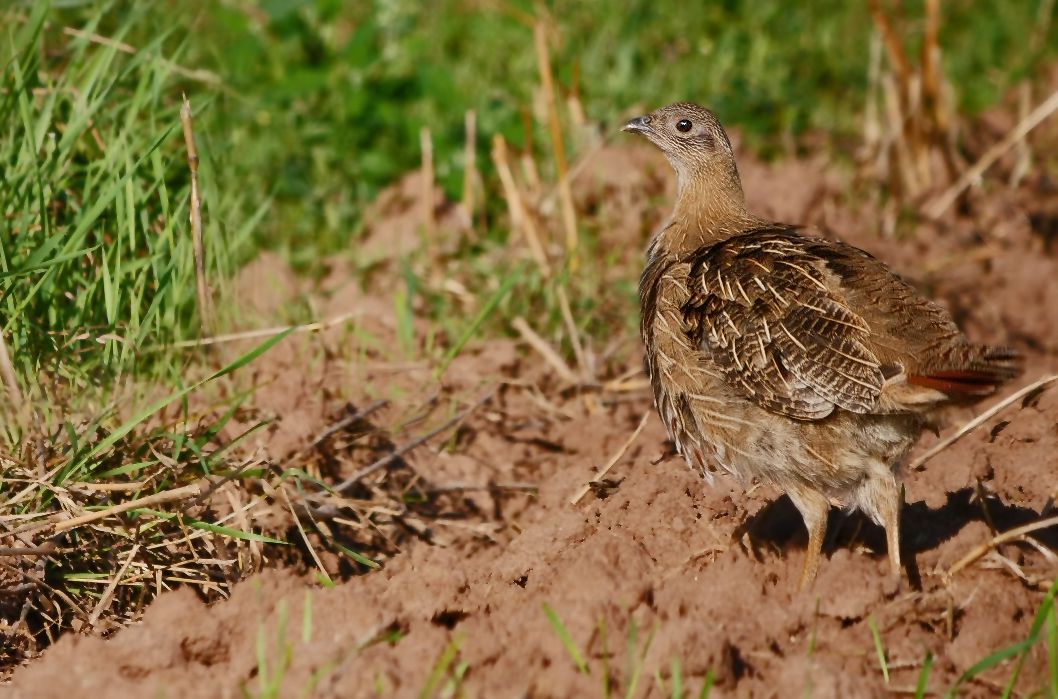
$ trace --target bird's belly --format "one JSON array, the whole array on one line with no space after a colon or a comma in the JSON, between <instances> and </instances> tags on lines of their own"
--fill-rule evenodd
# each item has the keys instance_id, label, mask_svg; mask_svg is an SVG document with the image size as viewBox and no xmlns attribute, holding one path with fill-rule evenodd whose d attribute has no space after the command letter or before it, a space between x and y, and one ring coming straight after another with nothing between
<instances>
[{"instance_id":1,"label":"bird's belly","mask_svg":"<svg viewBox=\"0 0 1058 699\"><path fill-rule=\"evenodd\" d=\"M720 379L700 382L693 393L670 385L671 394L665 398L684 421L672 436L691 467L706 472L723 471L744 483L756 480L772 484L784 490L794 486L807 486L840 501L847 501L846 495L855 490L869 472L895 467L923 430L919 417L908 414L856 414L839 409L826 418L814 421L799 420L764 409L739 394Z\"/></svg>"}]
</instances>

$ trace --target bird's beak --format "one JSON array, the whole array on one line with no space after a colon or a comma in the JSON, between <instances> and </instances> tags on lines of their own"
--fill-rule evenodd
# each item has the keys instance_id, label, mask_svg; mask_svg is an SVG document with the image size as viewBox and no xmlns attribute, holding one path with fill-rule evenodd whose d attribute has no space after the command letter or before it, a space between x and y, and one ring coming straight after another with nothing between
<instances>
[{"instance_id":1,"label":"bird's beak","mask_svg":"<svg viewBox=\"0 0 1058 699\"><path fill-rule=\"evenodd\" d=\"M649 125L652 120L650 116L643 116L630 120L622 129L622 131L636 133L643 135L652 135L656 133Z\"/></svg>"}]
</instances>

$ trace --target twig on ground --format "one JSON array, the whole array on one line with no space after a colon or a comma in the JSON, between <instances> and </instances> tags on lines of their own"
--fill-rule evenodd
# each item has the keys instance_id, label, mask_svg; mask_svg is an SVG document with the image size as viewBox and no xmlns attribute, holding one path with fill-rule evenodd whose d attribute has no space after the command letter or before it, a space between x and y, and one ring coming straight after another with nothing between
<instances>
[{"instance_id":1,"label":"twig on ground","mask_svg":"<svg viewBox=\"0 0 1058 699\"><path fill-rule=\"evenodd\" d=\"M946 576L950 578L985 555L991 550L1001 545L1018 539L1029 533L1042 529L1058 525L1058 517L1053 517L1019 527L998 535L994 537L989 541L974 548L948 570Z\"/></svg>"},{"instance_id":2,"label":"twig on ground","mask_svg":"<svg viewBox=\"0 0 1058 699\"><path fill-rule=\"evenodd\" d=\"M29 486L20 491L15 495L4 502L4 507L10 511L14 506L30 496L40 487L51 482L51 478L62 469L66 467L67 463L63 461L55 466L52 470L31 481Z\"/></svg>"},{"instance_id":3,"label":"twig on ground","mask_svg":"<svg viewBox=\"0 0 1058 699\"><path fill-rule=\"evenodd\" d=\"M63 512L48 513L48 512L34 513L34 516L45 517L44 521L38 521L29 523L17 528L3 533L4 536L18 536L21 538L32 534L49 527L54 523L62 521L67 517L67 513Z\"/></svg>"},{"instance_id":4,"label":"twig on ground","mask_svg":"<svg viewBox=\"0 0 1058 699\"><path fill-rule=\"evenodd\" d=\"M994 416L1013 403L1036 390L1058 380L1058 375L1052 375L1041 379L1013 394L973 420L965 424L955 433L935 446L927 452L910 463L908 467L910 471L920 470L925 463Z\"/></svg>"},{"instance_id":5,"label":"twig on ground","mask_svg":"<svg viewBox=\"0 0 1058 699\"><path fill-rule=\"evenodd\" d=\"M333 424L327 428L308 445L298 453L307 452L321 443L333 434L342 430L358 422L363 420L368 416L389 404L388 400L379 400L354 414L343 419Z\"/></svg>"},{"instance_id":6,"label":"twig on ground","mask_svg":"<svg viewBox=\"0 0 1058 699\"><path fill-rule=\"evenodd\" d=\"M115 591L118 585L125 575L140 548L140 544L138 543L131 548L125 561L116 576L112 578L98 603L92 612L88 619L87 625L94 628L102 614L106 612L110 605Z\"/></svg>"},{"instance_id":7,"label":"twig on ground","mask_svg":"<svg viewBox=\"0 0 1058 699\"><path fill-rule=\"evenodd\" d=\"M603 384L602 390L605 392L611 392L615 393L639 391L650 388L651 382L647 379L629 379L624 381L610 381Z\"/></svg>"},{"instance_id":8,"label":"twig on ground","mask_svg":"<svg viewBox=\"0 0 1058 699\"><path fill-rule=\"evenodd\" d=\"M305 530L301 523L295 511L285 487L277 489L282 496L304 543L315 563L320 573L327 581L331 581L331 578L324 567L322 562L308 538Z\"/></svg>"},{"instance_id":9,"label":"twig on ground","mask_svg":"<svg viewBox=\"0 0 1058 699\"><path fill-rule=\"evenodd\" d=\"M73 486L89 491L106 492L132 492L140 490L146 483L146 481L139 482L119 483L77 483Z\"/></svg>"},{"instance_id":10,"label":"twig on ground","mask_svg":"<svg viewBox=\"0 0 1058 699\"><path fill-rule=\"evenodd\" d=\"M1050 549L1042 544L1036 538L1029 536L1025 536L1024 540L1043 555L1051 565L1058 564L1058 556Z\"/></svg>"},{"instance_id":11,"label":"twig on ground","mask_svg":"<svg viewBox=\"0 0 1058 699\"><path fill-rule=\"evenodd\" d=\"M197 482L177 489L159 492L152 495L119 504L104 510L93 512L82 516L60 521L54 524L54 533L72 529L130 510L182 499L201 492L201 487Z\"/></svg>"},{"instance_id":12,"label":"twig on ground","mask_svg":"<svg viewBox=\"0 0 1058 699\"><path fill-rule=\"evenodd\" d=\"M534 331L523 318L519 316L514 319L511 324L514 329L518 331L522 338L542 356L544 360L554 368L562 380L572 384L578 383L578 378L547 342Z\"/></svg>"},{"instance_id":13,"label":"twig on ground","mask_svg":"<svg viewBox=\"0 0 1058 699\"><path fill-rule=\"evenodd\" d=\"M598 472L593 480L597 481L605 475L621 458L639 435L647 423L651 414L648 410L644 415L636 429L628 439L614 454L604 468ZM586 484L570 499L570 505L576 505L581 498L590 490L590 484Z\"/></svg>"},{"instance_id":14,"label":"twig on ground","mask_svg":"<svg viewBox=\"0 0 1058 699\"><path fill-rule=\"evenodd\" d=\"M562 407L557 405L548 399L536 384L528 382L522 382L516 383L509 381L504 384L515 386L526 391L526 394L532 403L541 408L544 412L555 416L564 420L570 420L575 419L576 415Z\"/></svg>"},{"instance_id":15,"label":"twig on ground","mask_svg":"<svg viewBox=\"0 0 1058 699\"><path fill-rule=\"evenodd\" d=\"M620 375L606 382L603 386L603 391L620 390L629 390L621 387L637 376L646 372L643 366L634 366L627 370Z\"/></svg>"},{"instance_id":16,"label":"twig on ground","mask_svg":"<svg viewBox=\"0 0 1058 699\"><path fill-rule=\"evenodd\" d=\"M995 568L1005 567L1025 584L1034 587L1038 586L1041 581L1036 578L1036 576L1027 574L1022 567L997 551L995 549L985 556L985 560L990 561L995 561ZM1049 581L1044 581L1044 585L1049 586Z\"/></svg>"},{"instance_id":17,"label":"twig on ground","mask_svg":"<svg viewBox=\"0 0 1058 699\"><path fill-rule=\"evenodd\" d=\"M296 333L312 332L326 330L350 319L357 315L355 312L349 312L324 321L303 325L284 326L241 332L232 334L205 338L198 340L190 340L177 342L165 345L154 345L144 348L148 350L174 348L184 348L209 345L274 336L289 331Z\"/></svg>"},{"instance_id":18,"label":"twig on ground","mask_svg":"<svg viewBox=\"0 0 1058 699\"><path fill-rule=\"evenodd\" d=\"M243 571L260 569L262 560L260 543L252 538L248 541L236 541L237 551L238 570ZM242 504L237 494L237 489L232 486L223 488L222 491L230 504L236 526L241 530L247 533L251 533L250 519L246 512L241 510ZM243 548L244 544L249 551L250 561L243 562Z\"/></svg>"},{"instance_id":19,"label":"twig on ground","mask_svg":"<svg viewBox=\"0 0 1058 699\"><path fill-rule=\"evenodd\" d=\"M225 485L239 477L252 466L260 465L266 461L254 458L250 458L233 471L217 481L210 484L209 487L193 500L181 506L180 512L185 513L191 508L196 506L207 500L216 492Z\"/></svg>"},{"instance_id":20,"label":"twig on ground","mask_svg":"<svg viewBox=\"0 0 1058 699\"><path fill-rule=\"evenodd\" d=\"M32 574L0 561L0 569L6 570L10 573L23 577L40 587L48 590L64 601L82 620L87 621L89 615L85 610L61 590L51 586L40 576Z\"/></svg>"},{"instance_id":21,"label":"twig on ground","mask_svg":"<svg viewBox=\"0 0 1058 699\"><path fill-rule=\"evenodd\" d=\"M494 391L490 391L476 403L441 425L357 472L341 483L331 489L338 493L342 493L365 477L387 466L392 462L425 443L435 436L462 422L472 413L492 397ZM317 494L306 498L318 502L321 494Z\"/></svg>"},{"instance_id":22,"label":"twig on ground","mask_svg":"<svg viewBox=\"0 0 1058 699\"><path fill-rule=\"evenodd\" d=\"M43 556L50 555L57 552L57 547L51 542L46 542L38 547L0 547L0 556Z\"/></svg>"},{"instance_id":23,"label":"twig on ground","mask_svg":"<svg viewBox=\"0 0 1058 699\"><path fill-rule=\"evenodd\" d=\"M198 176L199 157L195 139L192 114L190 103L185 94L180 112L188 155L188 160L191 176L190 209L190 218L193 240L193 250L196 269L197 288L202 338L209 337L213 329L213 311L205 274L205 256L202 232L202 207Z\"/></svg>"},{"instance_id":24,"label":"twig on ground","mask_svg":"<svg viewBox=\"0 0 1058 699\"><path fill-rule=\"evenodd\" d=\"M1054 91L1051 96L1037 107L1000 141L987 150L974 165L967 169L959 179L937 199L925 209L926 216L933 219L939 218L955 200L993 164L1032 130L1058 109L1058 91Z\"/></svg>"},{"instance_id":25,"label":"twig on ground","mask_svg":"<svg viewBox=\"0 0 1058 699\"><path fill-rule=\"evenodd\" d=\"M27 623L28 615L34 603L34 596L27 594L22 606L19 617L11 631L12 635L19 633L20 630L32 639L32 634L25 628ZM13 594L18 594L21 592L28 592L37 588L36 583L30 582L13 588L8 588L8 591ZM33 571L37 577L42 578L45 574L47 559L43 557L38 559Z\"/></svg>"},{"instance_id":26,"label":"twig on ground","mask_svg":"<svg viewBox=\"0 0 1058 699\"><path fill-rule=\"evenodd\" d=\"M212 532L201 529L193 529L189 534L186 530L179 532L173 532L164 536L184 535L178 539L167 539L154 544L150 544L145 547L148 551L163 548L167 548L209 536ZM254 496L247 504L212 523L222 525L261 504L268 500L263 496ZM274 499L274 489L267 491L268 495ZM264 482L260 479L256 479L259 484Z\"/></svg>"},{"instance_id":27,"label":"twig on ground","mask_svg":"<svg viewBox=\"0 0 1058 699\"><path fill-rule=\"evenodd\" d=\"M436 494L450 492L486 492L509 491L535 492L539 489L538 485L530 483L501 483L491 484L481 485L452 485L426 488L422 491L428 494Z\"/></svg>"}]
</instances>

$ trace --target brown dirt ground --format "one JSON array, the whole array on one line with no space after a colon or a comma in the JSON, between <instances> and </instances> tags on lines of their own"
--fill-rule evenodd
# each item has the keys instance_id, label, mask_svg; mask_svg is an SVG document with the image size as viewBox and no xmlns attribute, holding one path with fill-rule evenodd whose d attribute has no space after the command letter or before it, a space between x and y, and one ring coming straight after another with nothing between
<instances>
[{"instance_id":1,"label":"brown dirt ground","mask_svg":"<svg viewBox=\"0 0 1058 699\"><path fill-rule=\"evenodd\" d=\"M929 462L923 471L903 474L907 492L903 523L910 584L888 579L883 531L858 517L834 512L818 582L809 593L796 592L806 536L793 505L765 486L749 490L723 477L712 488L670 455L646 391L591 394L601 408L592 413L577 390L556 391L557 380L526 346L513 341L480 342L457 359L439 387L425 365L387 361L369 341L392 344L397 327L384 278L364 293L338 264L316 294L320 317L355 311L359 336L337 329L282 344L255 367L262 385L254 400L258 414L280 418L258 445L280 461L328 425L343 400L361 406L378 394L396 397L389 419L443 387L447 396L477 395L486 381L503 380L491 399L463 424L454 451L420 448L408 460L433 485L535 483L536 495L510 490L466 491L464 503L478 518L432 522L430 543L409 536L380 571L351 577L332 588L321 587L303 565L266 571L236 587L230 600L206 607L189 587L166 593L147 610L142 622L107 639L68 634L15 676L7 691L18 697L235 697L245 690L255 696L289 648L290 660L277 696L299 696L321 672L312 697L417 696L442 652L457 638L467 696L602 697L604 655L615 691L624 695L632 681L626 661L633 624L644 659L636 696L663 697L654 674L669 681L671 660L678 657L693 697L711 669L717 682L713 697L872 697L915 686L927 650L935 657L930 689L943 690L976 661L1027 636L1046 581L1058 574L1055 557L1026 544L1010 544L948 579L944 571L992 534L1035 520L1049 508L1058 482L1058 391L1050 390L1013 406ZM846 198L847 176L819 158L767 166L744 155L739 161L752 209L782 220L806 223L868 249L950 308L975 340L1013 343L1030 358L1022 385L1058 368L1058 264L1046 238L1058 227L1058 196L1046 178L974 198L965 214L918 226L904 239L880 239L875 208ZM578 180L578 202L604 224L604 244L637 259L644 246L643 210L656 220L667 210L672 178L663 160L648 149L606 148ZM574 506L568 500L622 445L646 412L652 419L599 486ZM266 257L243 277L251 291L280 278L289 290L299 283ZM590 674L580 674L542 609L552 607L587 660ZM965 696L993 696L1012 671L1009 662L965 687ZM892 676L888 687L879 668L868 620L873 616L887 649ZM1047 664L1038 650L1027 665L1018 687L1037 687ZM342 343L367 347L354 362L340 360ZM284 301L260 295L258 311L266 316ZM1036 533L1043 546L1058 548L1058 530ZM257 644L263 641L271 672L259 669ZM613 373L640 364L635 353ZM310 599L311 637L302 631ZM915 455L937 442L927 434ZM329 348L317 362L312 346Z\"/></svg>"}]
</instances>

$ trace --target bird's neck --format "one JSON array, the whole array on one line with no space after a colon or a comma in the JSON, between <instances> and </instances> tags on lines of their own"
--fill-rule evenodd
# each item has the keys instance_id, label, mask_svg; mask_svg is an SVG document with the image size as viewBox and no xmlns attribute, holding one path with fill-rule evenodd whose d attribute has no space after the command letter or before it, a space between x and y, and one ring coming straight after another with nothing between
<instances>
[{"instance_id":1,"label":"bird's neck","mask_svg":"<svg viewBox=\"0 0 1058 699\"><path fill-rule=\"evenodd\" d=\"M677 165L678 193L672 217L669 223L655 238L651 245L650 254L683 259L702 247L719 242L752 228L759 220L746 212L744 194L737 171L732 161L730 167L708 172L684 172Z\"/></svg>"}]
</instances>

